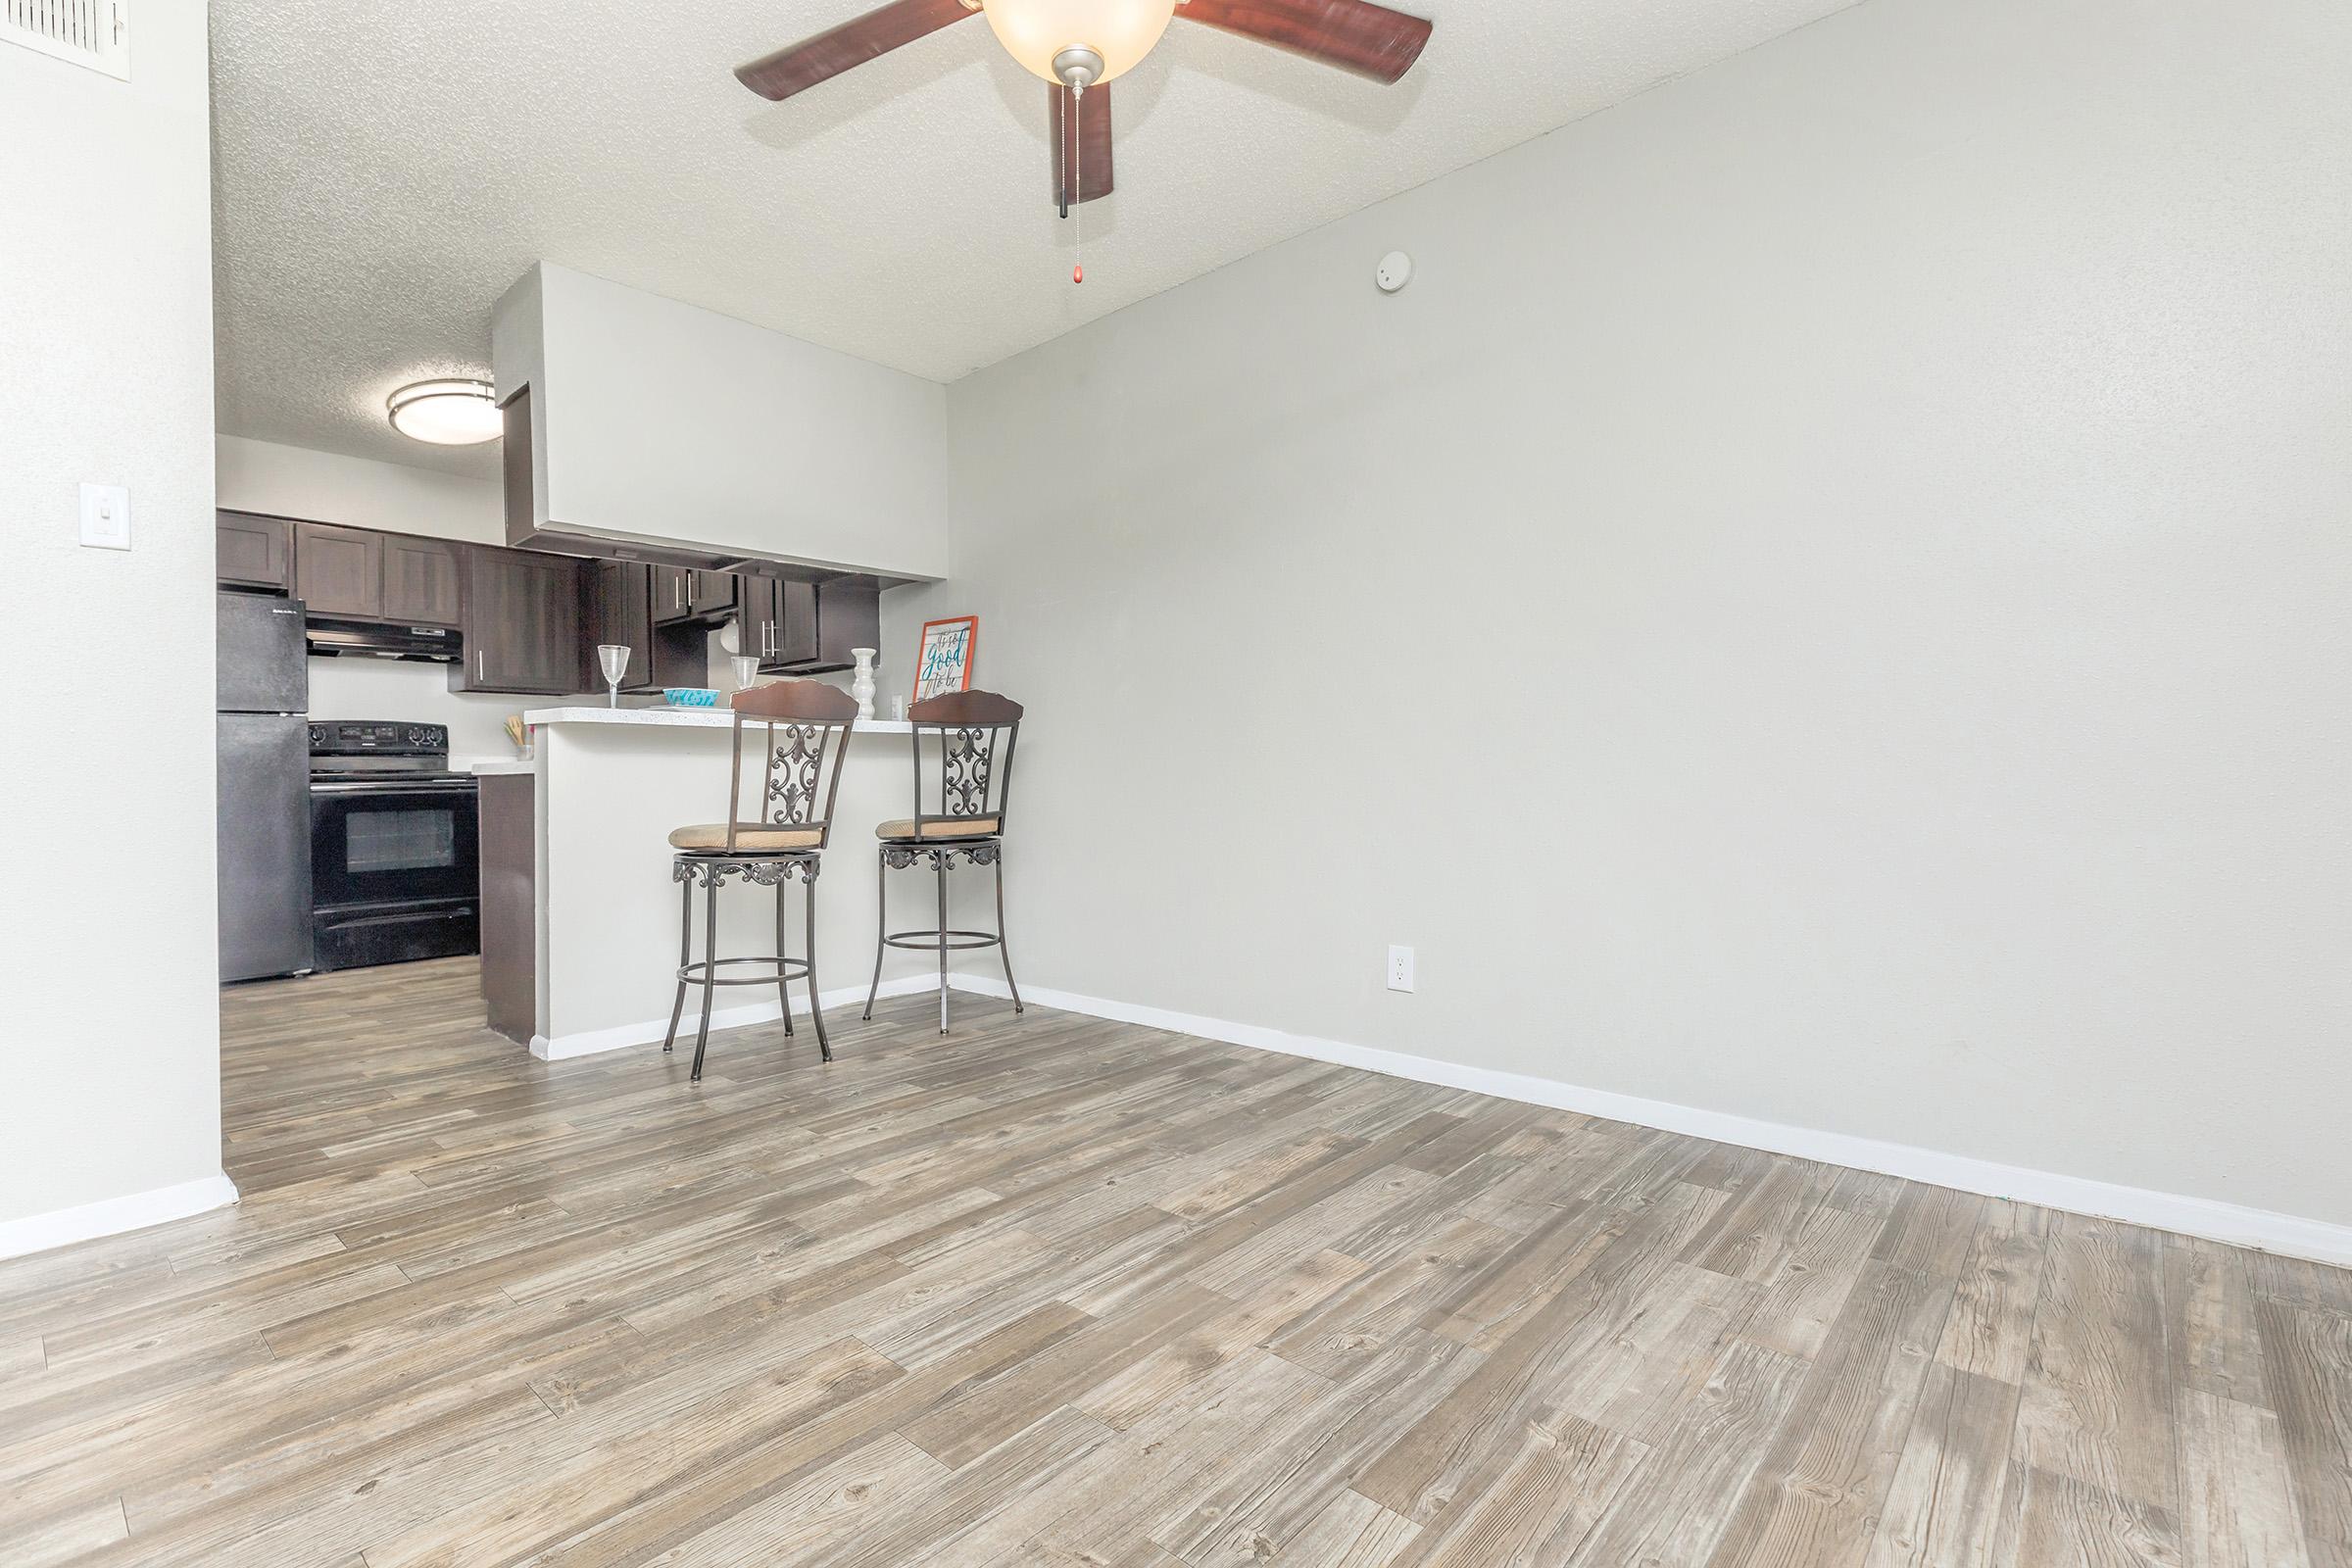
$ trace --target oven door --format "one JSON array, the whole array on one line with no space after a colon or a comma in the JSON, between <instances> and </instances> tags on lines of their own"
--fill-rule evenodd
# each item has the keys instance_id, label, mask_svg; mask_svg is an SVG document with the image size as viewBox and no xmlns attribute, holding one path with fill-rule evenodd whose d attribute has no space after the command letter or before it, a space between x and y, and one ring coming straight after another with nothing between
<instances>
[{"instance_id":1,"label":"oven door","mask_svg":"<svg viewBox=\"0 0 2352 1568\"><path fill-rule=\"evenodd\" d=\"M334 906L475 900L478 895L476 792L470 781L314 780L311 787L314 905L321 910Z\"/></svg>"},{"instance_id":2,"label":"oven door","mask_svg":"<svg viewBox=\"0 0 2352 1568\"><path fill-rule=\"evenodd\" d=\"M314 966L322 971L477 953L478 949L478 888L476 794L471 781L314 780L311 788L314 902Z\"/></svg>"}]
</instances>

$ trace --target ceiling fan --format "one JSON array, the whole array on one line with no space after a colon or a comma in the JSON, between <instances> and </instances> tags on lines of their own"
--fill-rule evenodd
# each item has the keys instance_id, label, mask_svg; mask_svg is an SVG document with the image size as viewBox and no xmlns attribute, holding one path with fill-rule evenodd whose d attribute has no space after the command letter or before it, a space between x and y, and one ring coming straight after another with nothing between
<instances>
[{"instance_id":1,"label":"ceiling fan","mask_svg":"<svg viewBox=\"0 0 2352 1568\"><path fill-rule=\"evenodd\" d=\"M755 92L778 101L977 13L984 13L998 40L1018 63L1048 83L1054 199L1064 217L1071 206L1107 195L1112 187L1109 81L1146 57L1175 16L1256 40L1390 84L1415 63L1431 31L1431 23L1364 0L893 0L875 11L735 70L736 76Z\"/></svg>"}]
</instances>

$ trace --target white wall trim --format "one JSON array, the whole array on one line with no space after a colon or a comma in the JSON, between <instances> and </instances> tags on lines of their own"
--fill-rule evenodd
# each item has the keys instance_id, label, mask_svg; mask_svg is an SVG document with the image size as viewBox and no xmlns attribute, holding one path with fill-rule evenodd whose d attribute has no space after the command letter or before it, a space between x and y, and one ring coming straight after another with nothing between
<instances>
[{"instance_id":1,"label":"white wall trim","mask_svg":"<svg viewBox=\"0 0 2352 1568\"><path fill-rule=\"evenodd\" d=\"M530 1054L543 1060L563 1060L662 1041L668 1029L668 1016L557 1037L534 1035L529 1042ZM775 1002L713 1008L710 1025L712 1032L774 1021L781 1017L782 1008ZM877 998L888 999L936 989L936 974L884 979ZM821 996L827 1011L846 1005L862 1009L867 993L864 987L852 987L824 991ZM690 992L687 1010L680 1023L680 1038L690 1046L699 1018L699 998ZM804 992L794 993L795 1016L807 1017L808 1009Z\"/></svg>"},{"instance_id":2,"label":"white wall trim","mask_svg":"<svg viewBox=\"0 0 2352 1568\"><path fill-rule=\"evenodd\" d=\"M1538 1104L1769 1152L2227 1243L2340 1266L2352 1266L2352 1227L2208 1200L1995 1162L1938 1151L1795 1126L1272 1029L1032 986L1023 1000L1065 1010ZM953 988L1000 998L1009 996L1003 980L956 973Z\"/></svg>"},{"instance_id":3,"label":"white wall trim","mask_svg":"<svg viewBox=\"0 0 2352 1568\"><path fill-rule=\"evenodd\" d=\"M218 1173L198 1180L0 1223L0 1258L8 1258L177 1220L238 1201L238 1190L225 1174Z\"/></svg>"}]
</instances>

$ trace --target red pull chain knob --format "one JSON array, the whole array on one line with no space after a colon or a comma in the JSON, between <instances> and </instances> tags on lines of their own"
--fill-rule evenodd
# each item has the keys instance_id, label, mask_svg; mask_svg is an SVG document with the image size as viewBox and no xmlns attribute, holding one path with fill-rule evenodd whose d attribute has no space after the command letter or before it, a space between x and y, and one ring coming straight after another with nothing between
<instances>
[{"instance_id":1,"label":"red pull chain knob","mask_svg":"<svg viewBox=\"0 0 2352 1568\"><path fill-rule=\"evenodd\" d=\"M1073 267L1073 284L1082 284L1084 279L1083 264Z\"/></svg>"}]
</instances>

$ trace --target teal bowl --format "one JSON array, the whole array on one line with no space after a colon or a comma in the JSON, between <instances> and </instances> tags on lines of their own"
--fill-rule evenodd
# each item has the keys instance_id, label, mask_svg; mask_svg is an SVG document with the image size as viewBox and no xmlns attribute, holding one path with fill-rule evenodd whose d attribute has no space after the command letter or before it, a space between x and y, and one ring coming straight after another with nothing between
<instances>
[{"instance_id":1,"label":"teal bowl","mask_svg":"<svg viewBox=\"0 0 2352 1568\"><path fill-rule=\"evenodd\" d=\"M702 688L665 688L663 692L664 701L670 706L678 708L715 708L718 703L719 694L715 689Z\"/></svg>"}]
</instances>

